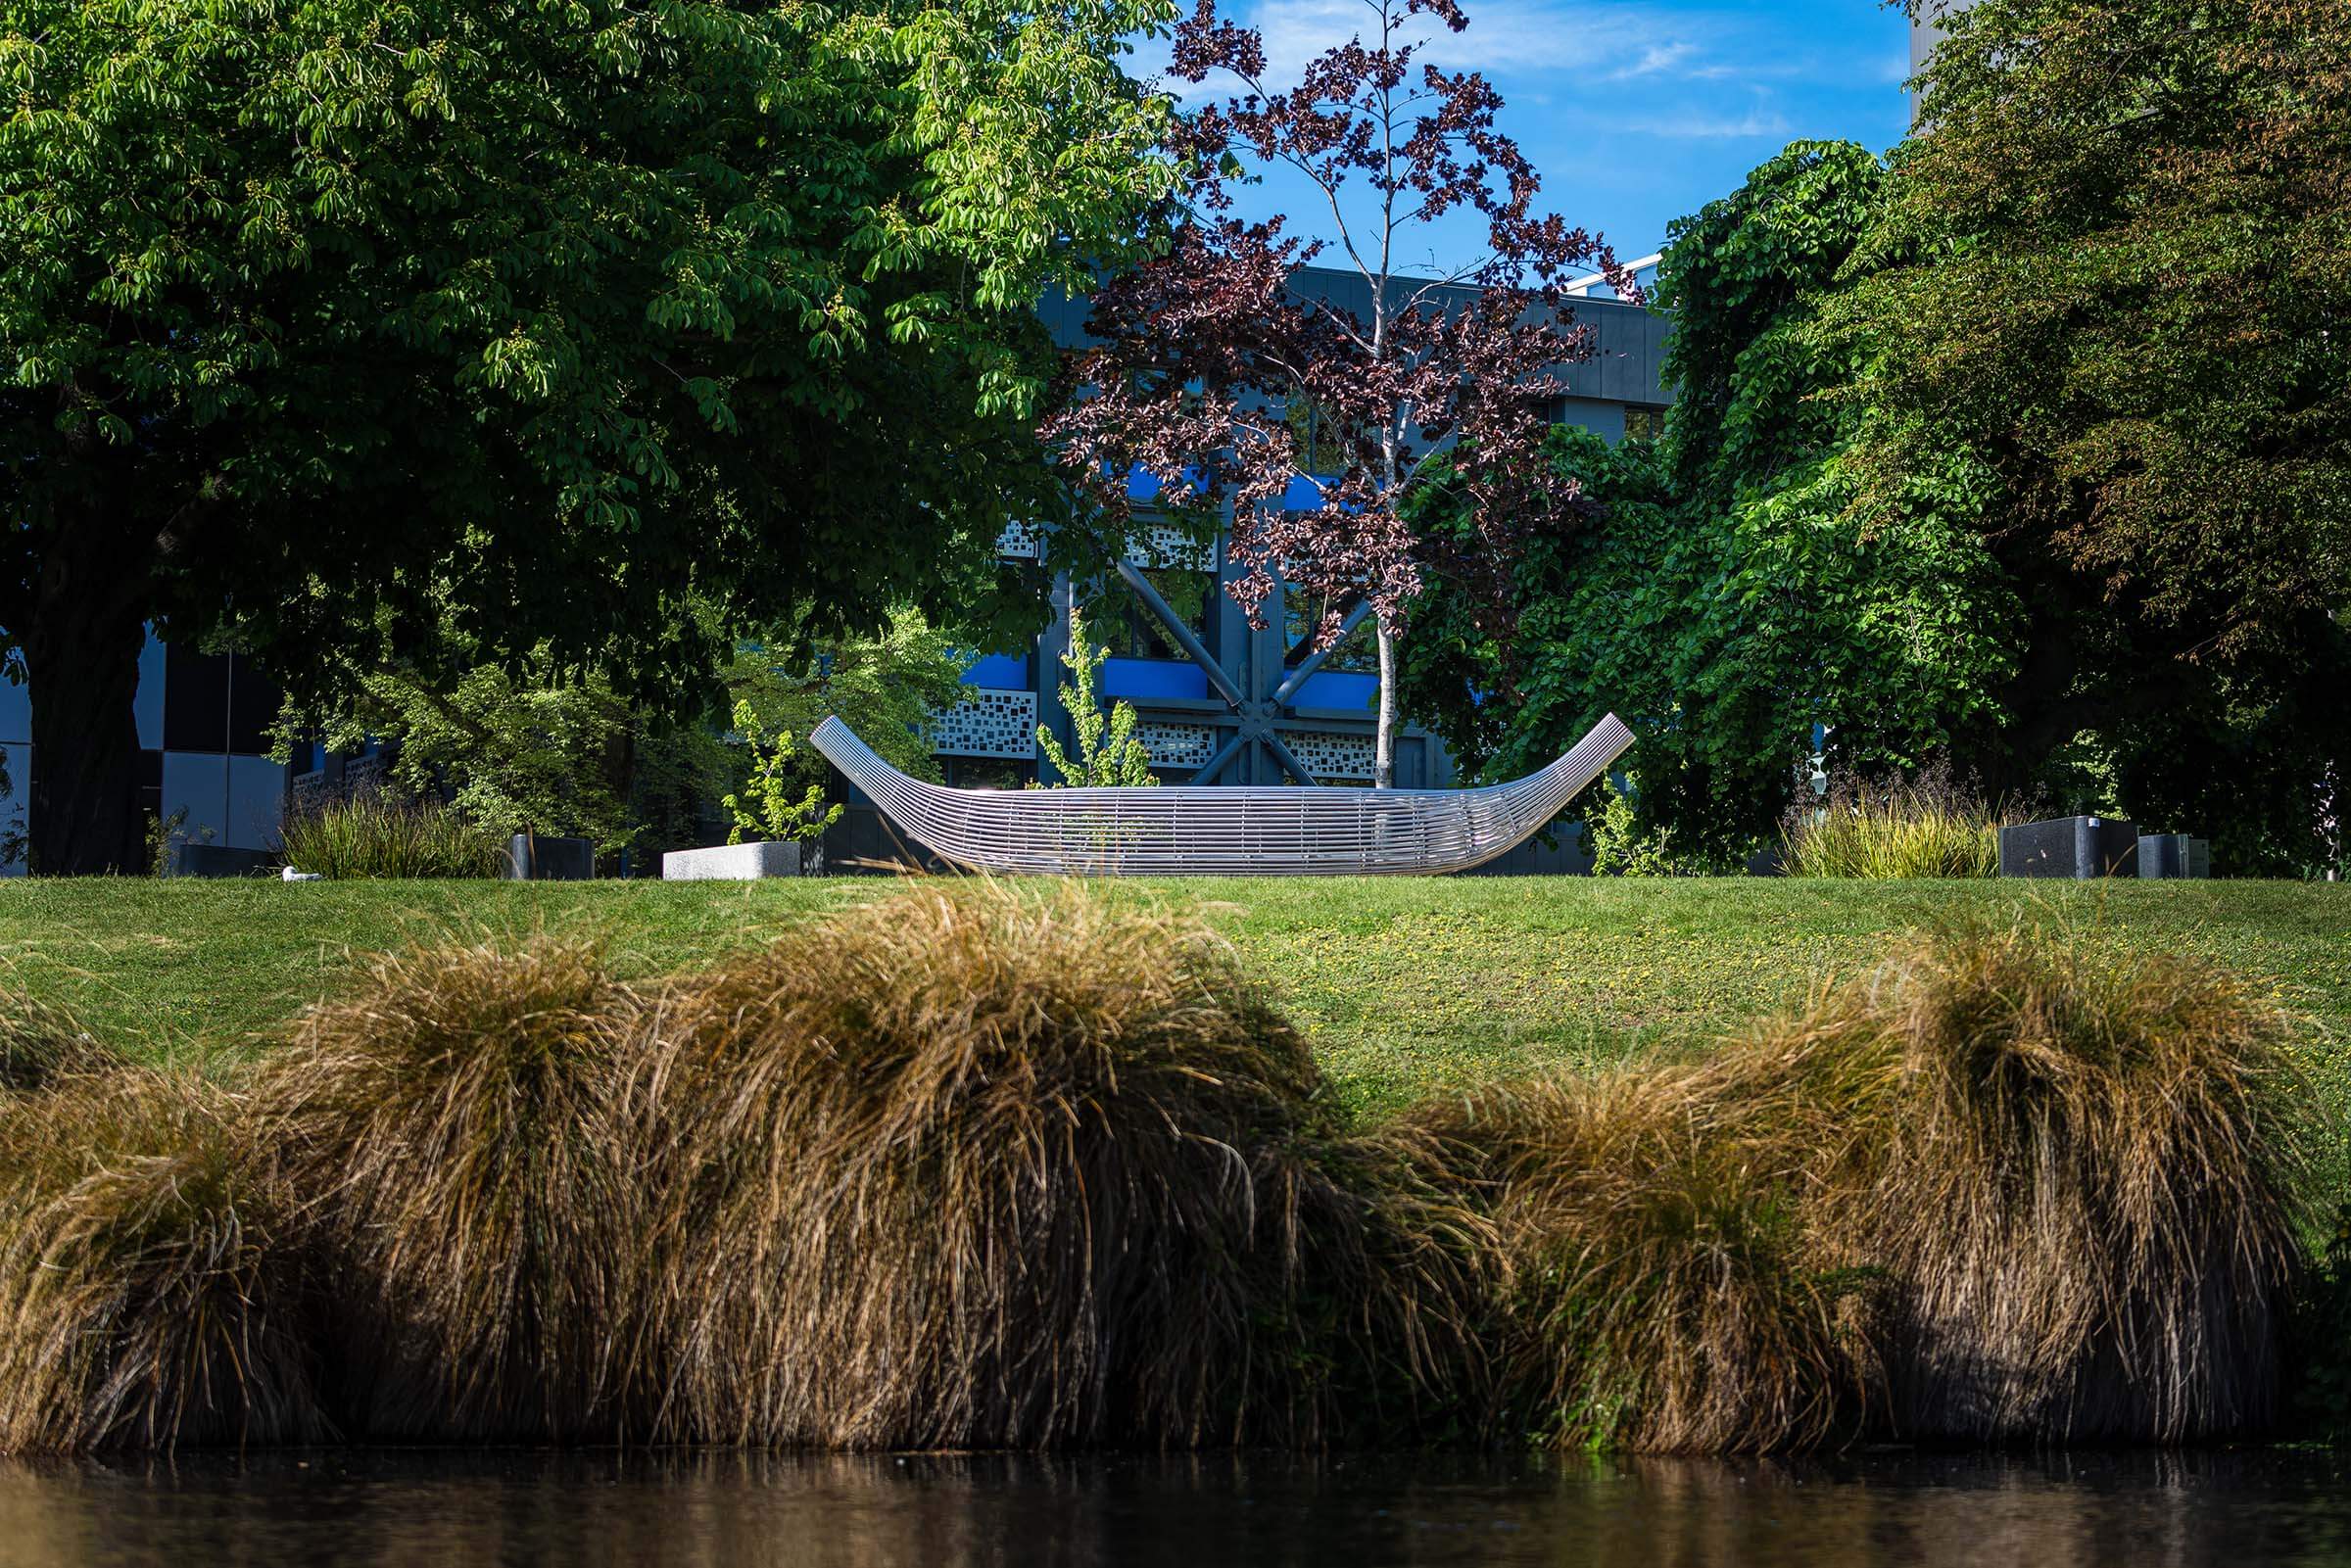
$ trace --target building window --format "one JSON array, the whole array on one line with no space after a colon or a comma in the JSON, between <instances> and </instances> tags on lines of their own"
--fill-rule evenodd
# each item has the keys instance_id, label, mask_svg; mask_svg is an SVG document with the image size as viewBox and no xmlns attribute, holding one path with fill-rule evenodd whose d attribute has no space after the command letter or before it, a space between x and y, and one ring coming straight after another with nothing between
<instances>
[{"instance_id":1,"label":"building window","mask_svg":"<svg viewBox=\"0 0 2351 1568\"><path fill-rule=\"evenodd\" d=\"M1661 436L1664 424L1665 408L1652 405L1628 404L1625 408L1625 439L1629 441L1655 441Z\"/></svg>"},{"instance_id":2,"label":"building window","mask_svg":"<svg viewBox=\"0 0 2351 1568\"><path fill-rule=\"evenodd\" d=\"M940 759L946 783L954 787L998 790L1014 790L1026 788L1035 776L1034 764L1002 759L957 756Z\"/></svg>"},{"instance_id":3,"label":"building window","mask_svg":"<svg viewBox=\"0 0 2351 1568\"><path fill-rule=\"evenodd\" d=\"M1329 605L1328 598L1286 589L1282 594L1286 642L1293 651L1293 664L1307 656L1300 645L1319 628ZM1376 674L1377 666L1374 618L1366 616L1337 645L1319 668L1325 671Z\"/></svg>"},{"instance_id":4,"label":"building window","mask_svg":"<svg viewBox=\"0 0 2351 1568\"><path fill-rule=\"evenodd\" d=\"M1088 641L1107 647L1113 656L1180 661L1188 657L1163 623L1125 585L1115 582L1091 602L1080 606ZM1216 591L1216 578L1211 572L1174 568L1143 567L1137 570L1190 632L1207 644L1210 611Z\"/></svg>"}]
</instances>

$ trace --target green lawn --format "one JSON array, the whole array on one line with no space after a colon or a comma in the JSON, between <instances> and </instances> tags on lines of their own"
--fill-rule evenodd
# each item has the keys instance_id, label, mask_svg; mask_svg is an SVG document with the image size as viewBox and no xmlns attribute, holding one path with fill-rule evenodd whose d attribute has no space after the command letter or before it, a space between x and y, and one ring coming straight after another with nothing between
<instances>
[{"instance_id":1,"label":"green lawn","mask_svg":"<svg viewBox=\"0 0 2351 1568\"><path fill-rule=\"evenodd\" d=\"M2084 943L2211 955L2259 979L2310 1023L2312 1069L2333 1098L2350 1096L2351 990L2351 886L2258 882L2064 884L1553 879L1198 879L1119 888L1199 910L1275 985L1352 1105L1375 1109L1436 1084L1466 1083L1546 1064L1604 1061L1653 1041L1703 1040L1756 1013L1796 1003L1818 977L1865 970L1892 932L1974 914L2006 920L2021 912L2060 926ZM888 890L877 879L743 883L279 883L107 880L0 882L0 965L8 981L74 1008L91 1026L123 1043L175 1052L206 1044L242 1047L335 983L366 952L453 931L592 930L603 935L620 969L639 975L685 966L841 903Z\"/></svg>"}]
</instances>

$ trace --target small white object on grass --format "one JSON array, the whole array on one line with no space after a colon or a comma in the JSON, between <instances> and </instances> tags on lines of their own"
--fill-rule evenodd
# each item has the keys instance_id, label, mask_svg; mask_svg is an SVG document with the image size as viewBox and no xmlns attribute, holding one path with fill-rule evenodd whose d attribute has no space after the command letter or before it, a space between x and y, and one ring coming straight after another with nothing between
<instances>
[{"instance_id":1,"label":"small white object on grass","mask_svg":"<svg viewBox=\"0 0 2351 1568\"><path fill-rule=\"evenodd\" d=\"M322 874L302 872L291 866L281 869L281 880L288 882L302 882L324 880Z\"/></svg>"}]
</instances>

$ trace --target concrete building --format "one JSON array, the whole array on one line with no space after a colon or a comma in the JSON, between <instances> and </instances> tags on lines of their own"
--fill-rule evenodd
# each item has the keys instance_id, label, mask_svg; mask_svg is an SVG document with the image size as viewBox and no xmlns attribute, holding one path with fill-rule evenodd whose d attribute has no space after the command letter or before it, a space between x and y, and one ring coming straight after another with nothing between
<instances>
[{"instance_id":1,"label":"concrete building","mask_svg":"<svg viewBox=\"0 0 2351 1568\"><path fill-rule=\"evenodd\" d=\"M256 850L274 848L290 773L286 766L268 761L268 732L282 706L280 689L233 654L199 654L149 637L142 651L134 710L139 746L134 830L152 821L193 843ZM0 876L22 876L30 776L37 763L30 745L30 692L23 686L0 682L0 763L10 787L0 799ZM144 845L125 845L126 865L144 864Z\"/></svg>"}]
</instances>

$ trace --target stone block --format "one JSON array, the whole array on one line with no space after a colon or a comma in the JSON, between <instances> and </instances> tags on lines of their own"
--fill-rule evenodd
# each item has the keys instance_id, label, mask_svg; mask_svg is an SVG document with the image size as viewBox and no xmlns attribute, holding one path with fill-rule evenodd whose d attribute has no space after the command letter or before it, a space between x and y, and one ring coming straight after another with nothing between
<instances>
[{"instance_id":1,"label":"stone block","mask_svg":"<svg viewBox=\"0 0 2351 1568\"><path fill-rule=\"evenodd\" d=\"M2002 877L2088 879L2135 873L2139 839L2134 823L2092 816L2079 816L2006 827L1999 831L1999 870Z\"/></svg>"},{"instance_id":2,"label":"stone block","mask_svg":"<svg viewBox=\"0 0 2351 1568\"><path fill-rule=\"evenodd\" d=\"M2140 834L2137 842L2138 874L2141 879L2207 879L2211 876L2208 840L2184 834Z\"/></svg>"},{"instance_id":3,"label":"stone block","mask_svg":"<svg viewBox=\"0 0 2351 1568\"><path fill-rule=\"evenodd\" d=\"M266 874L276 865L280 857L274 851L181 841L173 844L169 862L169 872L173 877L214 878L235 878Z\"/></svg>"},{"instance_id":4,"label":"stone block","mask_svg":"<svg viewBox=\"0 0 2351 1568\"><path fill-rule=\"evenodd\" d=\"M668 852L662 856L662 879L672 880L695 879L747 879L802 876L805 845L796 841L764 841Z\"/></svg>"},{"instance_id":5,"label":"stone block","mask_svg":"<svg viewBox=\"0 0 2351 1568\"><path fill-rule=\"evenodd\" d=\"M506 854L505 879L593 879L595 876L595 843L587 837L517 834L511 836Z\"/></svg>"}]
</instances>

